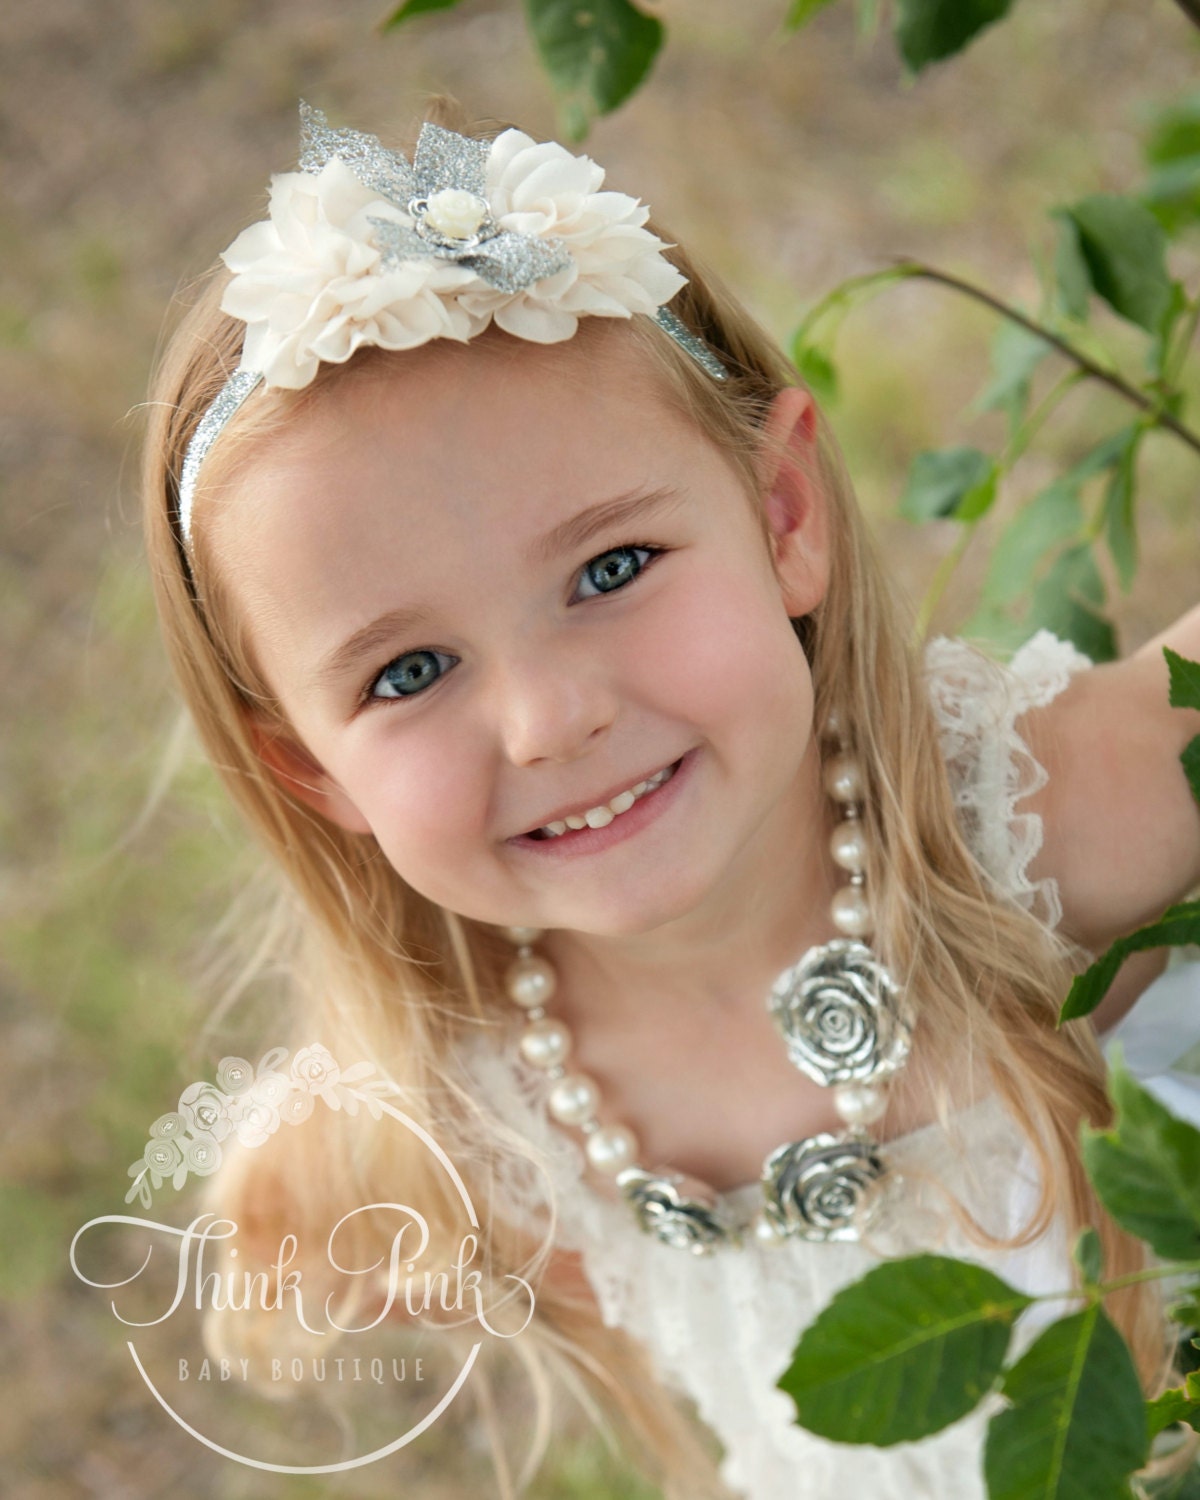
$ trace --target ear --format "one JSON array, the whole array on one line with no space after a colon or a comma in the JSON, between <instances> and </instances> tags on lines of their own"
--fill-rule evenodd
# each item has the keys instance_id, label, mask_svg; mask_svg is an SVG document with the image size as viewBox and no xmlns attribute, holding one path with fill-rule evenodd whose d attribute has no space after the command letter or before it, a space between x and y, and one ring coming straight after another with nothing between
<instances>
[{"instance_id":1,"label":"ear","mask_svg":"<svg viewBox=\"0 0 1200 1500\"><path fill-rule=\"evenodd\" d=\"M817 459L817 410L811 394L799 387L786 387L772 401L764 427L764 438L760 456L766 516L771 538L773 562L789 616L796 619L810 612L825 596L829 574L829 521L827 500L819 478Z\"/></svg>"},{"instance_id":2,"label":"ear","mask_svg":"<svg viewBox=\"0 0 1200 1500\"><path fill-rule=\"evenodd\" d=\"M336 825L351 833L372 833L371 826L345 791L328 775L308 752L275 724L268 725L255 717L249 717L248 728L258 758L289 795L302 802Z\"/></svg>"}]
</instances>

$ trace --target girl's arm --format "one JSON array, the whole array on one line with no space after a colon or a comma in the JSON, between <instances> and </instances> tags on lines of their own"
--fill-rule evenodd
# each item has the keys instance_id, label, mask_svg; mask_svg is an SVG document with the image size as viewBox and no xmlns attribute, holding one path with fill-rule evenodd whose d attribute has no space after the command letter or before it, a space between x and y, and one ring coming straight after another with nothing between
<instances>
[{"instance_id":1,"label":"girl's arm","mask_svg":"<svg viewBox=\"0 0 1200 1500\"><path fill-rule=\"evenodd\" d=\"M1200 727L1200 712L1169 706L1169 673L1162 649L1166 645L1185 657L1200 661L1200 610L1197 606L1128 658L1075 674L1069 687L1047 706L1029 711L1020 722L1032 751L1049 772L1048 784L1021 806L1043 816L1044 844L1029 874L1034 878L1053 876L1061 889L1064 934L1099 953L1115 939L1158 917L1166 907L1200 886L1200 812L1178 758ZM1161 951L1156 963L1149 954L1127 964L1122 987L1096 1014L1099 1028L1113 1024L1140 992L1134 969L1148 982L1166 958Z\"/></svg>"}]
</instances>

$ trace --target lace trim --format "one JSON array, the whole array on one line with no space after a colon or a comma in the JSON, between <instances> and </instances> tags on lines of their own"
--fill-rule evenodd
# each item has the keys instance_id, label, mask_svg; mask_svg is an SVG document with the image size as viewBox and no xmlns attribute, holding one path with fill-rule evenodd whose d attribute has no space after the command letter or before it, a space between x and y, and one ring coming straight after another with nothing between
<instances>
[{"instance_id":1,"label":"lace trim","mask_svg":"<svg viewBox=\"0 0 1200 1500\"><path fill-rule=\"evenodd\" d=\"M984 871L999 891L1039 917L1049 928L1057 927L1063 914L1057 881L1050 876L1033 882L1026 873L1043 844L1043 825L1039 814L1015 811L1017 802L1043 788L1049 776L1014 725L1028 709L1047 705L1065 689L1074 673L1092 666L1090 659L1045 628L1022 645L1006 668L963 640L937 637L928 643L925 655L927 687L939 732L952 793L966 841Z\"/></svg>"}]
</instances>

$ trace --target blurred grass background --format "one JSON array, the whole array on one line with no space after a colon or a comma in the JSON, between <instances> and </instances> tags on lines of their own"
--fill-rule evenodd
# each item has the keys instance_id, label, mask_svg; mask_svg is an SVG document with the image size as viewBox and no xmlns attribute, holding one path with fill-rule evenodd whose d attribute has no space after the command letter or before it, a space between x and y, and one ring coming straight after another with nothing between
<instances>
[{"instance_id":1,"label":"blurred grass background","mask_svg":"<svg viewBox=\"0 0 1200 1500\"><path fill-rule=\"evenodd\" d=\"M0 1043L5 1061L0 1280L0 1491L7 1497L274 1496L492 1493L480 1443L453 1443L435 1427L412 1449L343 1481L296 1481L235 1469L169 1426L129 1367L104 1302L74 1279L65 1260L71 1235L89 1216L122 1211L126 1164L141 1152L147 1126L221 1055L198 1036L216 997L210 960L239 926L234 903L252 882L255 861L178 721L139 554L136 500L138 405L174 290L261 213L268 174L294 163L298 97L325 108L337 122L383 132L406 123L430 89L454 92L476 112L553 134L554 104L533 59L516 0L478 0L380 39L381 5L363 0L24 0L6 10L0 65L0 391L0 614L4 635L0 908ZM1150 112L1195 87L1198 37L1167 0L1026 0L964 56L906 83L886 32L865 43L844 0L793 38L779 31L785 0L664 0L669 42L647 87L582 147L737 288L784 340L808 304L838 281L903 254L923 258L1034 306L1031 254L1049 252L1048 206L1095 191L1129 191L1141 182L1140 144ZM910 459L920 448L995 439L997 417L966 420L963 409L985 382L990 315L931 286L907 285L852 317L839 348L844 390L833 417L864 501L905 586L917 597L954 538L953 522L916 529L893 515ZM1116 601L1122 651L1130 651L1195 601L1199 546L1194 458L1158 435L1146 443L1140 522L1144 561L1132 594ZM1114 397L1083 387L1040 451L1025 461L996 519L1115 418ZM564 1435L535 1493L593 1497L645 1494L593 1440ZM968 613L990 532L985 526L933 623L948 631ZM256 1057L263 995L221 1033ZM1176 273L1197 274L1186 245L1173 251Z\"/></svg>"}]
</instances>

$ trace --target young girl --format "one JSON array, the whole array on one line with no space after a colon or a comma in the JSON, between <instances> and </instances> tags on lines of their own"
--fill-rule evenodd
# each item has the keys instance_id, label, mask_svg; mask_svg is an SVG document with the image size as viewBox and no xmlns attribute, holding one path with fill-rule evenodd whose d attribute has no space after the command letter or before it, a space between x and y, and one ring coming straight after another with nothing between
<instances>
[{"instance_id":1,"label":"young girl","mask_svg":"<svg viewBox=\"0 0 1200 1500\"><path fill-rule=\"evenodd\" d=\"M377 1061L487 1205L482 1256L496 1287L517 1272L536 1282L536 1314L515 1352L623 1423L644 1465L671 1494L981 1496L979 1416L915 1447L842 1449L803 1432L775 1384L799 1335L835 1291L887 1255L923 1247L972 1256L1035 1291L1070 1285L1069 1244L1083 1224L1099 1225L1111 1273L1137 1266L1139 1249L1099 1212L1076 1157L1079 1122L1107 1118L1102 1060L1091 1027L1054 1025L1073 965L1183 895L1200 877L1200 822L1177 759L1198 717L1169 708L1162 644L1200 657L1200 610L1123 663L1099 668L1043 630L1004 669L963 642L937 638L916 658L885 569L873 550L823 420L786 359L734 300L588 161L514 131L471 131L444 101L403 155L306 112L301 170L273 180L270 220L244 231L170 348L156 384L145 528L167 646L208 753L285 880L291 923L270 954L295 974L295 1039ZM241 1158L217 1190L232 1219L262 1231L321 1218L320 1133L302 1129ZM449 1236L453 1210L426 1157L381 1132L354 1165L356 1181L397 1187ZM1136 1287L1111 1308L1152 1382L1164 1357L1153 1294ZM1127 965L1099 1020L1111 1026L1162 964L1149 954ZM724 1451L718 1461L679 1397L689 1397Z\"/></svg>"}]
</instances>

